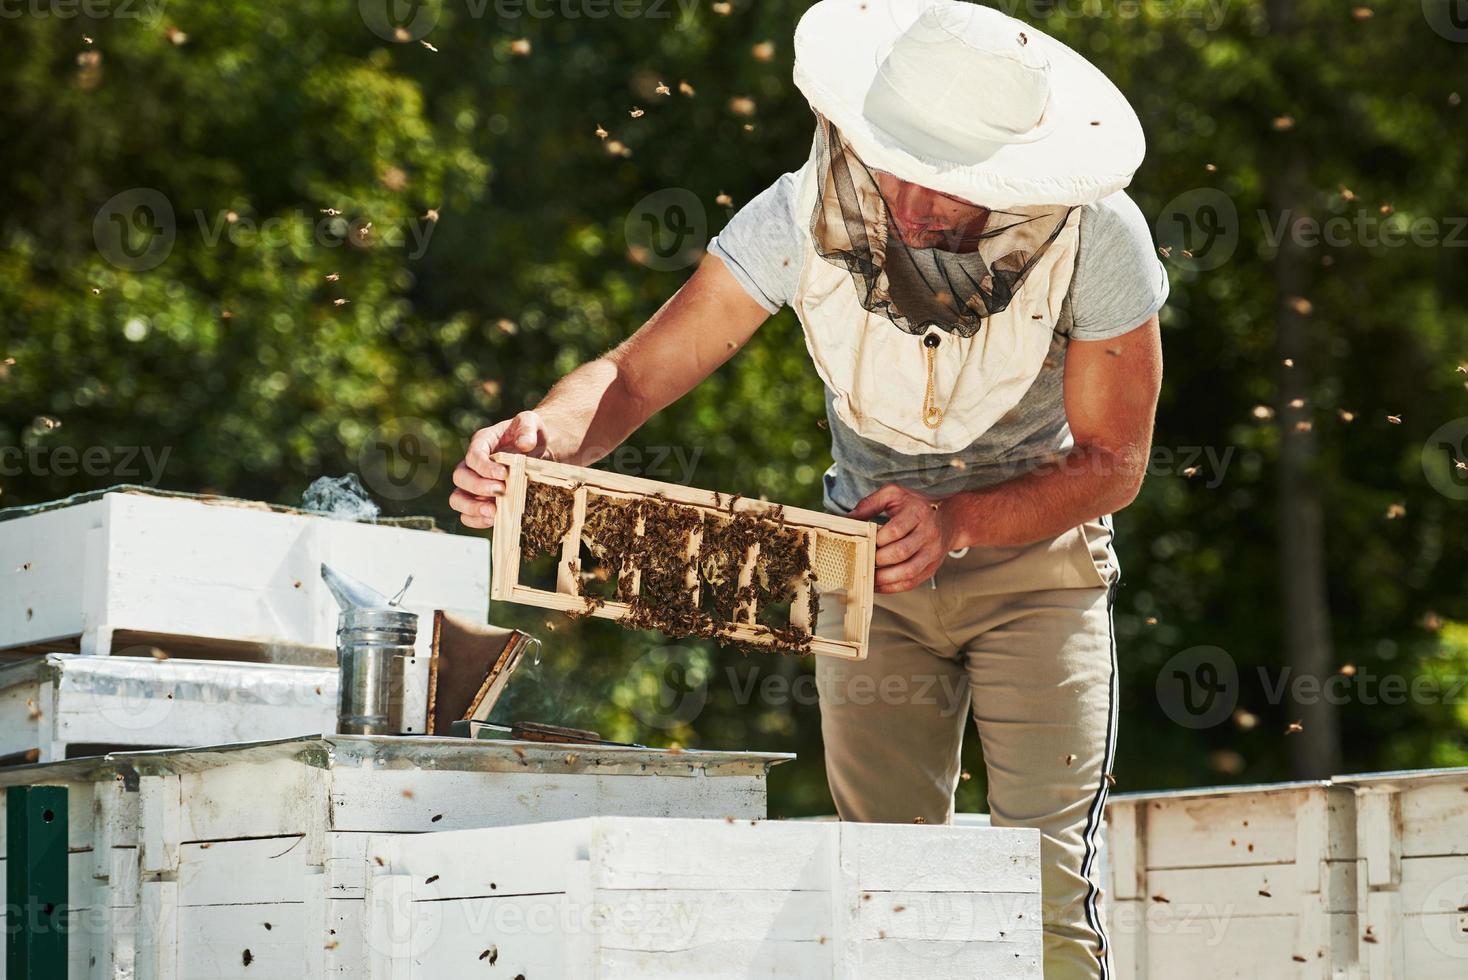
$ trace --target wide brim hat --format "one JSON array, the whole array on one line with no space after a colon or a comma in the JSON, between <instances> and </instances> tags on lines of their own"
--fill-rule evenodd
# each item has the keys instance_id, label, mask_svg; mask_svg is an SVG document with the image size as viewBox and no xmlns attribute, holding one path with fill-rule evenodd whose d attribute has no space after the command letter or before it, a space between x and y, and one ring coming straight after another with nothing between
<instances>
[{"instance_id":1,"label":"wide brim hat","mask_svg":"<svg viewBox=\"0 0 1468 980\"><path fill-rule=\"evenodd\" d=\"M814 111L834 125L868 167L988 208L1091 204L1127 186L1145 154L1145 139L1136 113L1116 86L1084 57L1034 27L991 8L962 0L820 0L803 15L796 32L794 79Z\"/></svg>"}]
</instances>

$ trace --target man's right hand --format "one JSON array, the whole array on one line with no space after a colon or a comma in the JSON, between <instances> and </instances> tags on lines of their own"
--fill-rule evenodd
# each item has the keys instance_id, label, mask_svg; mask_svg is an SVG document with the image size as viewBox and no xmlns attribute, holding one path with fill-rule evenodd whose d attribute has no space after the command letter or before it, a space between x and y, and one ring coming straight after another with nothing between
<instances>
[{"instance_id":1,"label":"man's right hand","mask_svg":"<svg viewBox=\"0 0 1468 980\"><path fill-rule=\"evenodd\" d=\"M496 498L505 491L508 469L490 458L494 453L507 452L542 458L546 452L546 431L540 416L535 411L524 411L514 417L478 431L471 439L464 460L459 463L453 474L455 489L450 498L450 506L461 515L461 522L471 528L481 529L493 527L497 506Z\"/></svg>"}]
</instances>

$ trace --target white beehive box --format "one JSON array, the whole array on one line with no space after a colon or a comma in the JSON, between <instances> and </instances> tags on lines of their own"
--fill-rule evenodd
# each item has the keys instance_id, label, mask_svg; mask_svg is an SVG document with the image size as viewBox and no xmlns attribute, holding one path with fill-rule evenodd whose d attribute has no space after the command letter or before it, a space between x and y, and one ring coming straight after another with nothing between
<instances>
[{"instance_id":1,"label":"white beehive box","mask_svg":"<svg viewBox=\"0 0 1468 980\"><path fill-rule=\"evenodd\" d=\"M1350 791L1322 782L1115 796L1107 807L1110 895L1106 908L1117 980L1222 980L1226 978L1324 978L1354 976L1357 952L1355 811Z\"/></svg>"},{"instance_id":2,"label":"white beehive box","mask_svg":"<svg viewBox=\"0 0 1468 980\"><path fill-rule=\"evenodd\" d=\"M70 905L80 926L68 935L72 980L168 980L366 978L378 923L366 912L369 871L377 866L368 844L385 836L555 821L602 814L662 817L733 817L745 822L765 816L767 768L791 756L749 753L683 752L448 739L335 736L210 749L116 755L0 771L0 785L59 785L68 787Z\"/></svg>"},{"instance_id":3,"label":"white beehive box","mask_svg":"<svg viewBox=\"0 0 1468 980\"><path fill-rule=\"evenodd\" d=\"M319 576L323 562L391 596L413 575L403 607L420 614L418 649L427 658L433 610L442 609L478 623L488 620L489 544L484 538L344 520L235 502L117 490L77 503L0 520L0 649L21 648L45 653L72 647L88 654L107 654L116 646L215 643L229 658L331 663L339 608Z\"/></svg>"},{"instance_id":4,"label":"white beehive box","mask_svg":"<svg viewBox=\"0 0 1468 980\"><path fill-rule=\"evenodd\" d=\"M1356 847L1359 863L1356 898L1360 916L1359 957L1368 977L1420 980L1460 980L1468 975L1468 768L1339 777L1333 782L1354 794L1356 805Z\"/></svg>"},{"instance_id":5,"label":"white beehive box","mask_svg":"<svg viewBox=\"0 0 1468 980\"><path fill-rule=\"evenodd\" d=\"M372 978L492 976L648 980L745 977L934 980L957 977L1015 980L1042 977L1038 833L1030 830L835 823L597 818L564 823L369 839L367 898L374 940L369 945Z\"/></svg>"},{"instance_id":6,"label":"white beehive box","mask_svg":"<svg viewBox=\"0 0 1468 980\"><path fill-rule=\"evenodd\" d=\"M0 760L5 763L58 761L77 754L98 755L98 748L164 748L261 741L336 731L339 671L335 668L170 659L162 662L146 657L45 654L0 667Z\"/></svg>"}]
</instances>

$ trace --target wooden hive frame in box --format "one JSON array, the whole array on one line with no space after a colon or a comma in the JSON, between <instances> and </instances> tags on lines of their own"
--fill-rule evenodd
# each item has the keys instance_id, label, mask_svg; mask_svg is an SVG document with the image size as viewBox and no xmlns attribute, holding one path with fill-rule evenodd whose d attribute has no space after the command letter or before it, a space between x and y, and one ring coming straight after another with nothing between
<instances>
[{"instance_id":1,"label":"wooden hive frame in box","mask_svg":"<svg viewBox=\"0 0 1468 980\"><path fill-rule=\"evenodd\" d=\"M492 599L615 619L626 617L632 608L628 602L609 599L592 604L578 591L580 547L590 496L620 502L653 497L715 517L747 512L776 519L805 535L818 594L845 594L840 637L812 636L809 652L854 660L865 659L871 617L876 524L739 497L726 497L715 492L509 454L493 457L510 470L496 516L492 547ZM562 538L555 592L520 583L522 523L530 484L558 487L573 492L570 526ZM759 646L781 646L781 639L772 628L756 622L756 602L742 599L736 618L722 635L733 641ZM808 580L799 584L790 611L790 626L811 632ZM751 546L738 573L741 590L750 585L758 557L758 542ZM625 594L639 595L641 569L634 564L620 571L630 577ZM696 563L701 543L701 531L688 531L687 556ZM690 572L688 586L696 598L699 585L697 572Z\"/></svg>"}]
</instances>

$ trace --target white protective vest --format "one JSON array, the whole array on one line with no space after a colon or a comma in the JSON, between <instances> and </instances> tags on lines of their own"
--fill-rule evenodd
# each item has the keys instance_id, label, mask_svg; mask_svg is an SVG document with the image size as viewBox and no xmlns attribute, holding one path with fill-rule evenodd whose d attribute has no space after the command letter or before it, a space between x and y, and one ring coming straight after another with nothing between
<instances>
[{"instance_id":1,"label":"white protective vest","mask_svg":"<svg viewBox=\"0 0 1468 980\"><path fill-rule=\"evenodd\" d=\"M820 257L811 240L810 217L815 207L819 183L816 166L808 165L802 174L795 215L804 248L804 262L793 307L802 323L806 344L820 376L831 391L838 418L856 434L906 454L954 453L968 447L1020 401L1042 368L1071 283L1077 252L1081 209L1073 209L1058 235L1027 275L1021 288L1005 311L992 315L971 339L933 328L939 342L935 350L934 404L945 413L938 428L928 428L923 419L928 370L924 336L906 332L881 315L863 308L851 272Z\"/></svg>"}]
</instances>

